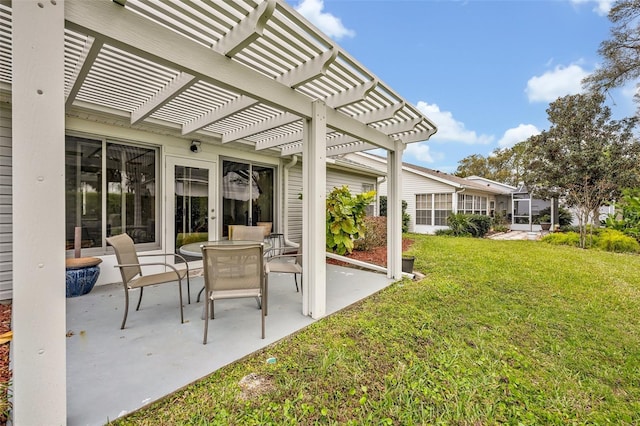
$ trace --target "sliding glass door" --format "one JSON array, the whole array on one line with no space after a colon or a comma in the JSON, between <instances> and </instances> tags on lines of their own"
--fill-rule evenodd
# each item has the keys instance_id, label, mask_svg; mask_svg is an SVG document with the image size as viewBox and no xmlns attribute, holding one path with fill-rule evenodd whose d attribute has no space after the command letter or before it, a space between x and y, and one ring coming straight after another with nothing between
<instances>
[{"instance_id":1,"label":"sliding glass door","mask_svg":"<svg viewBox=\"0 0 640 426\"><path fill-rule=\"evenodd\" d=\"M222 236L228 236L228 225L258 225L258 222L267 222L273 224L274 218L274 209L275 169L272 167L229 160L223 160L222 165L222 202L223 223Z\"/></svg>"}]
</instances>

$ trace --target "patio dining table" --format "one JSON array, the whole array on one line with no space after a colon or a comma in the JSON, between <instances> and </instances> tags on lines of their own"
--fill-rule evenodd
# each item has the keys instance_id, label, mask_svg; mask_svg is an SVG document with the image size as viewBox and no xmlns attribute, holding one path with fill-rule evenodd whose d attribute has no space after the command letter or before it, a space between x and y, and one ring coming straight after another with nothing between
<instances>
[{"instance_id":1,"label":"patio dining table","mask_svg":"<svg viewBox=\"0 0 640 426\"><path fill-rule=\"evenodd\" d=\"M233 240L223 239L221 240L205 241L186 244L180 247L179 250L180 254L196 257L202 258L201 246L206 245L206 246L227 245L243 245L256 243L258 241L242 240ZM273 245L269 242L266 241L262 242L264 249L265 253L271 249Z\"/></svg>"}]
</instances>

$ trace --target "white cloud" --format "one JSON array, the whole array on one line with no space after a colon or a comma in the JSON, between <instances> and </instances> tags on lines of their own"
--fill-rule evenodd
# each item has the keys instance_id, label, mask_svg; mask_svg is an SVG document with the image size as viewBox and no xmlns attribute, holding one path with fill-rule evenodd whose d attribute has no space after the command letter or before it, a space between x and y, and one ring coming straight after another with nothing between
<instances>
[{"instance_id":1,"label":"white cloud","mask_svg":"<svg viewBox=\"0 0 640 426\"><path fill-rule=\"evenodd\" d=\"M498 146L502 148L510 147L529 138L531 136L536 135L541 133L539 129L535 126L530 124L521 124L514 128L509 129L505 132L503 136L498 142Z\"/></svg>"},{"instance_id":2,"label":"white cloud","mask_svg":"<svg viewBox=\"0 0 640 426\"><path fill-rule=\"evenodd\" d=\"M546 72L540 76L533 76L527 83L526 93L530 102L550 102L555 101L558 97L562 97L567 95L581 93L583 90L581 81L589 74L581 66L574 64L565 67L560 65L555 67L555 69Z\"/></svg>"},{"instance_id":3,"label":"white cloud","mask_svg":"<svg viewBox=\"0 0 640 426\"><path fill-rule=\"evenodd\" d=\"M607 16L615 0L571 0L572 3L576 5L587 4L595 3L595 7L593 9L594 12L601 16Z\"/></svg>"},{"instance_id":4,"label":"white cloud","mask_svg":"<svg viewBox=\"0 0 640 426\"><path fill-rule=\"evenodd\" d=\"M415 143L408 144L404 152L404 153L409 155L421 162L430 163L434 163L434 159L432 154L430 150L430 147L427 143L421 142Z\"/></svg>"},{"instance_id":5,"label":"white cloud","mask_svg":"<svg viewBox=\"0 0 640 426\"><path fill-rule=\"evenodd\" d=\"M328 36L339 40L344 37L355 37L355 31L352 30L345 27L339 18L327 12L323 12L324 6L324 0L301 0L294 9L310 21Z\"/></svg>"},{"instance_id":6,"label":"white cloud","mask_svg":"<svg viewBox=\"0 0 640 426\"><path fill-rule=\"evenodd\" d=\"M462 122L455 120L451 112L445 111L441 111L438 105L419 101L417 105L418 110L428 117L432 121L436 124L438 131L430 140L437 141L443 141L460 142L471 145L476 144L488 144L493 142L494 138L492 135L478 135L475 131L467 130Z\"/></svg>"}]
</instances>

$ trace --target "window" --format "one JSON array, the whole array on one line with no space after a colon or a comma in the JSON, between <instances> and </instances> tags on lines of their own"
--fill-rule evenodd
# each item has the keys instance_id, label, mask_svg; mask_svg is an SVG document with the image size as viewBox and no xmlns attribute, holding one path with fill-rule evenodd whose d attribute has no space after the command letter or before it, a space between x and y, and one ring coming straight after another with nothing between
<instances>
[{"instance_id":1,"label":"window","mask_svg":"<svg viewBox=\"0 0 640 426\"><path fill-rule=\"evenodd\" d=\"M433 194L434 202L434 225L439 226L446 226L448 217L452 212L452 194Z\"/></svg>"},{"instance_id":2,"label":"window","mask_svg":"<svg viewBox=\"0 0 640 426\"><path fill-rule=\"evenodd\" d=\"M432 194L416 194L416 225L432 225Z\"/></svg>"},{"instance_id":3,"label":"window","mask_svg":"<svg viewBox=\"0 0 640 426\"><path fill-rule=\"evenodd\" d=\"M69 250L74 248L75 227L81 227L81 244L83 248L98 248L104 246L105 237L122 233L128 233L136 243L157 243L158 201L156 184L158 149L129 145L103 140L71 136L66 136L65 168L66 248Z\"/></svg>"},{"instance_id":4,"label":"window","mask_svg":"<svg viewBox=\"0 0 640 426\"><path fill-rule=\"evenodd\" d=\"M487 215L487 206L488 198L481 196L465 194L458 194L458 213Z\"/></svg>"},{"instance_id":5,"label":"window","mask_svg":"<svg viewBox=\"0 0 640 426\"><path fill-rule=\"evenodd\" d=\"M375 199L365 208L365 212L367 216L374 216L375 212ZM371 192L369 191L374 191L374 185L372 184L362 184L362 193Z\"/></svg>"}]
</instances>

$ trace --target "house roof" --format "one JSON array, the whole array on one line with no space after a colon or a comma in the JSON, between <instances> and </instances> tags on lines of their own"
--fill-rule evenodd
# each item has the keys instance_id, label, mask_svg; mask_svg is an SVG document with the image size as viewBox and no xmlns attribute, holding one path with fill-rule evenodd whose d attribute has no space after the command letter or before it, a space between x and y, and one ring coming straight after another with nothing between
<instances>
[{"instance_id":1,"label":"house roof","mask_svg":"<svg viewBox=\"0 0 640 426\"><path fill-rule=\"evenodd\" d=\"M227 0L223 2L179 2L136 0L66 0L65 5L65 90L67 115L96 118L143 129L164 132L209 143L248 144L258 150L284 156L302 152L304 119L312 117L312 103L317 100L326 104L327 156L379 147L394 150L394 139L409 143L426 140L436 132L436 125L282 0ZM12 75L12 10L9 2L0 2L0 100L10 102Z\"/></svg>"},{"instance_id":2,"label":"house roof","mask_svg":"<svg viewBox=\"0 0 640 426\"><path fill-rule=\"evenodd\" d=\"M420 166L405 162L403 162L403 170L417 174L452 186L458 188L463 188L495 194L508 194L512 191L507 191L485 184L478 183L470 180L436 170ZM382 163L386 163L386 158L369 152L359 152L358 155L367 156Z\"/></svg>"}]
</instances>

